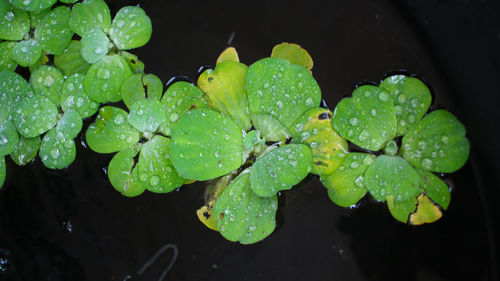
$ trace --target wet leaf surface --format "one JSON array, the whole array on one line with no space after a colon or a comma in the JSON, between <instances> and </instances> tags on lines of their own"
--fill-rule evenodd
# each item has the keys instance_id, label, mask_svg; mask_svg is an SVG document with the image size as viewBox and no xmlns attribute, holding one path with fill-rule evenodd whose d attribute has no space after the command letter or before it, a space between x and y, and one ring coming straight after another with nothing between
<instances>
[{"instance_id":1,"label":"wet leaf surface","mask_svg":"<svg viewBox=\"0 0 500 281\"><path fill-rule=\"evenodd\" d=\"M42 49L40 44L36 41L32 39L27 40L18 42L12 49L12 57L16 62L18 64L24 67L27 67L36 64L40 58L42 53Z\"/></svg>"},{"instance_id":2,"label":"wet leaf surface","mask_svg":"<svg viewBox=\"0 0 500 281\"><path fill-rule=\"evenodd\" d=\"M327 175L333 173L342 163L348 151L347 142L340 136L334 130L331 122L332 114L328 109L320 108L307 110L291 127L292 139L292 143L299 143L308 145L310 147L312 154L313 168L311 173L321 175Z\"/></svg>"},{"instance_id":3,"label":"wet leaf surface","mask_svg":"<svg viewBox=\"0 0 500 281\"><path fill-rule=\"evenodd\" d=\"M180 81L171 85L166 91L161 100L162 103L166 111L166 121L160 126L160 130L165 136L170 136L175 123L189 111L198 108L204 108L207 106L206 102L203 98L203 92L197 87L190 83L182 81Z\"/></svg>"},{"instance_id":4,"label":"wet leaf surface","mask_svg":"<svg viewBox=\"0 0 500 281\"><path fill-rule=\"evenodd\" d=\"M113 20L110 31L110 37L119 50L125 50L137 48L143 46L151 39L152 29L151 19L147 15L142 8L135 6L127 6L120 9Z\"/></svg>"},{"instance_id":5,"label":"wet leaf surface","mask_svg":"<svg viewBox=\"0 0 500 281\"><path fill-rule=\"evenodd\" d=\"M15 42L11 42L7 41L8 42L0 42L0 71L15 71L17 67L17 63L16 62L12 57L12 53L13 49L16 44Z\"/></svg>"},{"instance_id":6,"label":"wet leaf surface","mask_svg":"<svg viewBox=\"0 0 500 281\"><path fill-rule=\"evenodd\" d=\"M202 73L198 79L198 86L206 95L206 100L211 107L231 117L245 132L251 128L251 124L250 117L248 113L247 97L245 87L245 78L248 66L237 62L228 61L217 64L215 70L209 69Z\"/></svg>"},{"instance_id":7,"label":"wet leaf surface","mask_svg":"<svg viewBox=\"0 0 500 281\"><path fill-rule=\"evenodd\" d=\"M427 172L423 171L419 171L423 178L421 181L421 185L424 190L427 197L428 197L437 204L444 210L448 208L451 199L450 188L445 182L438 177L432 173Z\"/></svg>"},{"instance_id":8,"label":"wet leaf surface","mask_svg":"<svg viewBox=\"0 0 500 281\"><path fill-rule=\"evenodd\" d=\"M393 75L383 80L379 86L390 93L394 104L397 118L397 129L396 136L405 135L409 128L421 120L421 119L427 111L431 103L432 98L430 91L423 82L416 78L410 77L403 75Z\"/></svg>"},{"instance_id":9,"label":"wet leaf surface","mask_svg":"<svg viewBox=\"0 0 500 281\"><path fill-rule=\"evenodd\" d=\"M86 0L82 2L75 4L72 9L70 18L69 23L70 28L77 34L82 37L88 32L93 29L97 29L101 30L106 33L108 33L111 23L111 18L110 11L105 1L99 0Z\"/></svg>"},{"instance_id":10,"label":"wet leaf surface","mask_svg":"<svg viewBox=\"0 0 500 281\"><path fill-rule=\"evenodd\" d=\"M166 119L166 113L164 108L160 102L156 100L143 99L135 102L130 108L130 112L128 115L128 122L135 128L140 131L145 133L147 132L152 133L156 131L159 127Z\"/></svg>"},{"instance_id":11,"label":"wet leaf surface","mask_svg":"<svg viewBox=\"0 0 500 281\"><path fill-rule=\"evenodd\" d=\"M239 126L232 120L211 109L194 109L183 116L172 130L172 140L171 151L172 161L179 174L183 177L188 179L203 180L213 179L231 172L239 168L243 163L243 153L244 149L242 132Z\"/></svg>"},{"instance_id":12,"label":"wet leaf surface","mask_svg":"<svg viewBox=\"0 0 500 281\"><path fill-rule=\"evenodd\" d=\"M308 175L312 168L312 158L311 151L308 146L300 144L290 144L275 149L265 154L261 157L253 164L250 177L252 191L253 190L257 195L266 197L275 195L278 191L290 189L304 179Z\"/></svg>"},{"instance_id":13,"label":"wet leaf surface","mask_svg":"<svg viewBox=\"0 0 500 281\"><path fill-rule=\"evenodd\" d=\"M444 110L437 110L430 113L426 116L403 137L402 146L402 154L407 161L416 167L423 170L442 173L450 173L459 169L464 165L468 158L470 147L469 141L465 136L465 127L450 113Z\"/></svg>"},{"instance_id":14,"label":"wet leaf surface","mask_svg":"<svg viewBox=\"0 0 500 281\"><path fill-rule=\"evenodd\" d=\"M71 12L69 8L65 6L58 6L51 11L40 21L35 30L34 37L40 44L44 52L55 55L61 55L70 43L74 33L70 28L68 24Z\"/></svg>"},{"instance_id":15,"label":"wet leaf surface","mask_svg":"<svg viewBox=\"0 0 500 281\"><path fill-rule=\"evenodd\" d=\"M265 58L256 62L249 67L246 79L246 87L248 99L249 109L251 113L262 113L269 114L276 118L279 122L288 128L306 111L311 108L315 108L319 106L321 101L321 90L312 75L304 68L300 66L292 64L285 59L277 58Z\"/></svg>"},{"instance_id":16,"label":"wet leaf surface","mask_svg":"<svg viewBox=\"0 0 500 281\"><path fill-rule=\"evenodd\" d=\"M140 132L127 123L127 112L119 108L109 106L100 107L96 121L89 126L86 132L86 139L87 143L91 149L99 153L110 153L119 151L132 146L138 142L140 138Z\"/></svg>"},{"instance_id":17,"label":"wet leaf surface","mask_svg":"<svg viewBox=\"0 0 500 281\"><path fill-rule=\"evenodd\" d=\"M3 0L0 4L0 39L6 40L10 40L14 41L21 40L28 34L30 27L30 21L29 16L27 12L12 6L7 1Z\"/></svg>"},{"instance_id":18,"label":"wet leaf surface","mask_svg":"<svg viewBox=\"0 0 500 281\"><path fill-rule=\"evenodd\" d=\"M19 139L19 141L15 147L14 151L10 155L11 159L19 166L23 166L29 163L33 159L35 158L37 154L40 147L40 141L41 141L39 136L32 138L26 138L22 136Z\"/></svg>"},{"instance_id":19,"label":"wet leaf surface","mask_svg":"<svg viewBox=\"0 0 500 281\"><path fill-rule=\"evenodd\" d=\"M156 75L150 74L136 73L124 80L121 86L121 93L123 101L128 108L131 108L132 104L139 100L147 98L153 100L160 101L162 96L163 90L163 86L161 81Z\"/></svg>"},{"instance_id":20,"label":"wet leaf surface","mask_svg":"<svg viewBox=\"0 0 500 281\"><path fill-rule=\"evenodd\" d=\"M38 11L43 10L49 8L57 2L57 0L9 0L10 3L14 6L20 9L28 11Z\"/></svg>"},{"instance_id":21,"label":"wet leaf surface","mask_svg":"<svg viewBox=\"0 0 500 281\"><path fill-rule=\"evenodd\" d=\"M154 138L143 145L140 152L139 161L136 167L139 171L139 180L145 185L147 190L157 193L166 193L180 187L184 184L184 178L180 177L170 161L170 149L171 139L161 136L155 136Z\"/></svg>"},{"instance_id":22,"label":"wet leaf surface","mask_svg":"<svg viewBox=\"0 0 500 281\"><path fill-rule=\"evenodd\" d=\"M61 97L61 107L64 112L71 110L75 110L79 113L82 118L86 118L95 114L98 110L99 104L94 101L88 96L84 90L84 82L85 76L79 73L75 73L67 78L62 88Z\"/></svg>"},{"instance_id":23,"label":"wet leaf surface","mask_svg":"<svg viewBox=\"0 0 500 281\"><path fill-rule=\"evenodd\" d=\"M258 132L259 130L260 136L264 137L266 141L274 141L276 142L281 141L285 141L292 136L291 135L287 127L281 124L277 119L272 116L268 114L252 114L251 116L253 125Z\"/></svg>"},{"instance_id":24,"label":"wet leaf surface","mask_svg":"<svg viewBox=\"0 0 500 281\"><path fill-rule=\"evenodd\" d=\"M76 138L76 137L80 132L82 128L82 119L79 113L75 110L68 110L63 114L61 118L58 122L56 128L56 132L62 134L65 138L72 139Z\"/></svg>"},{"instance_id":25,"label":"wet leaf surface","mask_svg":"<svg viewBox=\"0 0 500 281\"><path fill-rule=\"evenodd\" d=\"M15 72L9 71L0 71L0 121L11 119L14 112L16 110L17 104L21 99L28 96L33 95L33 90L29 83L21 76Z\"/></svg>"},{"instance_id":26,"label":"wet leaf surface","mask_svg":"<svg viewBox=\"0 0 500 281\"><path fill-rule=\"evenodd\" d=\"M76 147L73 139L68 137L61 133L57 132L56 127L45 134L42 140L40 147L40 157L45 167L52 169L63 169L69 166L74 160L76 156Z\"/></svg>"},{"instance_id":27,"label":"wet leaf surface","mask_svg":"<svg viewBox=\"0 0 500 281\"><path fill-rule=\"evenodd\" d=\"M352 93L352 97L342 99L337 105L334 111L332 122L333 126L338 133L351 142L363 148L373 151L377 151L384 147L386 143L394 138L396 133L396 116L394 107L389 93L379 87L368 85L357 87Z\"/></svg>"},{"instance_id":28,"label":"wet leaf surface","mask_svg":"<svg viewBox=\"0 0 500 281\"><path fill-rule=\"evenodd\" d=\"M385 201L387 196L392 195L396 201L404 201L416 195L419 190L421 177L415 169L407 162L399 156L392 156L382 155L377 157L367 170L364 177L365 186L374 198L379 201Z\"/></svg>"},{"instance_id":29,"label":"wet leaf surface","mask_svg":"<svg viewBox=\"0 0 500 281\"><path fill-rule=\"evenodd\" d=\"M84 60L91 64L95 63L101 59L108 54L109 46L110 41L107 36L102 30L98 29L91 29L84 34L81 40L82 47L81 51L81 55Z\"/></svg>"},{"instance_id":30,"label":"wet leaf surface","mask_svg":"<svg viewBox=\"0 0 500 281\"><path fill-rule=\"evenodd\" d=\"M119 55L109 55L111 56L106 56L90 67L85 77L84 84L84 88L89 97L98 103L113 102L117 102L121 100L120 90L123 81L127 78L132 75L132 73L126 61Z\"/></svg>"},{"instance_id":31,"label":"wet leaf surface","mask_svg":"<svg viewBox=\"0 0 500 281\"><path fill-rule=\"evenodd\" d=\"M56 125L58 112L57 106L49 99L43 96L37 95L23 98L17 105L15 112L13 114L13 119L19 133L25 137L31 138L42 134L51 129Z\"/></svg>"},{"instance_id":32,"label":"wet leaf surface","mask_svg":"<svg viewBox=\"0 0 500 281\"><path fill-rule=\"evenodd\" d=\"M342 207L349 207L356 204L367 192L364 181L364 174L368 167L372 164L376 157L375 155L364 153L348 153L341 166L332 173L328 175L321 175L321 183L327 188L329 198L336 204Z\"/></svg>"},{"instance_id":33,"label":"wet leaf surface","mask_svg":"<svg viewBox=\"0 0 500 281\"><path fill-rule=\"evenodd\" d=\"M15 126L13 122L10 120L5 120L0 122L0 156L8 155L9 154L14 151L15 148L19 140L19 136Z\"/></svg>"},{"instance_id":34,"label":"wet leaf surface","mask_svg":"<svg viewBox=\"0 0 500 281\"><path fill-rule=\"evenodd\" d=\"M88 70L91 65L82 58L81 53L82 43L79 41L73 40L63 52L62 54L54 56L54 64L64 75L69 76L75 73L85 74Z\"/></svg>"},{"instance_id":35,"label":"wet leaf surface","mask_svg":"<svg viewBox=\"0 0 500 281\"><path fill-rule=\"evenodd\" d=\"M277 196L267 197L260 197L255 194L250 187L250 174L248 170L243 172L226 187L215 203L214 212L217 224L217 228L223 237L231 241L238 241L242 244L250 244L255 243L263 239L272 233L276 225L275 218L277 207Z\"/></svg>"},{"instance_id":36,"label":"wet leaf surface","mask_svg":"<svg viewBox=\"0 0 500 281\"><path fill-rule=\"evenodd\" d=\"M135 163L134 159L141 149L140 143L119 152L113 157L108 166L108 177L113 187L123 195L129 197L134 197L140 195L146 190L146 186L139 180L139 172L137 168L135 168Z\"/></svg>"},{"instance_id":37,"label":"wet leaf surface","mask_svg":"<svg viewBox=\"0 0 500 281\"><path fill-rule=\"evenodd\" d=\"M56 68L52 66L44 65L39 67L33 71L30 77L30 83L33 88L35 94L47 97L55 104L58 105L60 104L60 97L65 81L63 74Z\"/></svg>"}]
</instances>

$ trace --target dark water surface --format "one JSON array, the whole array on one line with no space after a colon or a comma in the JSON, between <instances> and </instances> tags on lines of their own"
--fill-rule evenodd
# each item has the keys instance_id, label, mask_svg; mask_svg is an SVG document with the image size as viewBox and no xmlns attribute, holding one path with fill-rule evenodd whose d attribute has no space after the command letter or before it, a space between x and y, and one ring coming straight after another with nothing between
<instances>
[{"instance_id":1,"label":"dark water surface","mask_svg":"<svg viewBox=\"0 0 500 281\"><path fill-rule=\"evenodd\" d=\"M458 172L446 180L453 186L451 205L441 220L430 225L412 227L396 222L384 205L365 198L360 208L351 210L337 207L328 199L326 191L317 178L312 176L280 198L279 227L270 237L255 245L245 246L229 242L199 222L194 211L203 204L204 184L200 183L185 186L176 192L160 195L147 192L136 198L124 198L109 185L104 169L112 156L96 154L79 144L76 162L66 170L56 172L44 168L38 159L26 167L18 167L7 158L7 179L0 193L0 280L157 280L175 255L171 247L139 277L136 272L164 245L173 244L179 253L165 280L493 280L496 268L492 250L497 240L492 231L490 208L484 208L480 198L485 196L478 178L480 168L470 161ZM150 44L135 51L146 64L146 72L156 74L165 82L175 75L184 75L195 79L197 69L203 65L212 65L234 32L232 43L238 50L242 62L249 64L270 54L272 47L282 41L299 43L309 51L315 62L313 72L331 109L359 83L382 80L386 74L403 69L420 77L432 88L435 106L448 109L468 126L476 124L469 107L463 105L467 100L458 95L433 46L428 43L409 14L420 11L413 7L409 10L397 1L254 1L242 3L238 1L138 1L152 18L154 31ZM476 141L482 131L476 126L469 135L473 145L472 160L484 158L483 143L479 143L479 154L475 154ZM137 5L137 1L117 1L111 1L112 13L125 4Z\"/></svg>"}]
</instances>

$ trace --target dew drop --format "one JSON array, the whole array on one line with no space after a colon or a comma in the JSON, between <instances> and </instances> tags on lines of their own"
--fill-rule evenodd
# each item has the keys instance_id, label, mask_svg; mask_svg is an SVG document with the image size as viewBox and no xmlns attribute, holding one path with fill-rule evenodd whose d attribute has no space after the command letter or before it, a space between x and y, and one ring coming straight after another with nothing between
<instances>
[{"instance_id":1,"label":"dew drop","mask_svg":"<svg viewBox=\"0 0 500 281\"><path fill-rule=\"evenodd\" d=\"M351 168L354 169L358 167L359 167L359 163L357 161L353 161L350 165Z\"/></svg>"},{"instance_id":2,"label":"dew drop","mask_svg":"<svg viewBox=\"0 0 500 281\"><path fill-rule=\"evenodd\" d=\"M428 170L432 168L433 162L431 159L426 158L422 160L421 164L423 168Z\"/></svg>"},{"instance_id":3,"label":"dew drop","mask_svg":"<svg viewBox=\"0 0 500 281\"><path fill-rule=\"evenodd\" d=\"M114 117L113 121L116 125L120 125L124 123L124 116L122 114L118 114Z\"/></svg>"},{"instance_id":4,"label":"dew drop","mask_svg":"<svg viewBox=\"0 0 500 281\"><path fill-rule=\"evenodd\" d=\"M355 180L354 182L356 186L362 188L364 183L364 177L362 176L358 176Z\"/></svg>"},{"instance_id":5,"label":"dew drop","mask_svg":"<svg viewBox=\"0 0 500 281\"><path fill-rule=\"evenodd\" d=\"M388 97L387 93L384 92L380 92L378 96L379 100L383 102L387 102L388 101Z\"/></svg>"},{"instance_id":6,"label":"dew drop","mask_svg":"<svg viewBox=\"0 0 500 281\"><path fill-rule=\"evenodd\" d=\"M359 120L355 117L352 117L349 121L349 123L353 126L355 126L359 124Z\"/></svg>"}]
</instances>

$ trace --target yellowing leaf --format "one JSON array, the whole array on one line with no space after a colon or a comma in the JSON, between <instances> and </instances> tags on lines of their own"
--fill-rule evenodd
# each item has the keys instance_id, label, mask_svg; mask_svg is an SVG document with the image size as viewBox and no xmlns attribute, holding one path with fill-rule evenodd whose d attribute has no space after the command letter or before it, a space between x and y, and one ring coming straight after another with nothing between
<instances>
[{"instance_id":1,"label":"yellowing leaf","mask_svg":"<svg viewBox=\"0 0 500 281\"><path fill-rule=\"evenodd\" d=\"M216 64L223 63L221 62L228 61L239 62L239 57L237 52L235 48L233 47L228 47L221 53L217 59Z\"/></svg>"},{"instance_id":2,"label":"yellowing leaf","mask_svg":"<svg viewBox=\"0 0 500 281\"><path fill-rule=\"evenodd\" d=\"M313 66L313 62L312 58L309 53L298 44L284 42L275 46L274 47L271 54L271 57L283 58L288 60L293 64L299 65L305 68L311 72Z\"/></svg>"},{"instance_id":3,"label":"yellowing leaf","mask_svg":"<svg viewBox=\"0 0 500 281\"><path fill-rule=\"evenodd\" d=\"M410 224L415 225L421 225L425 223L431 223L436 221L442 217L442 212L439 207L432 202L428 197L423 194L421 194L417 197L418 203L416 212L410 215L410 221L409 219Z\"/></svg>"}]
</instances>

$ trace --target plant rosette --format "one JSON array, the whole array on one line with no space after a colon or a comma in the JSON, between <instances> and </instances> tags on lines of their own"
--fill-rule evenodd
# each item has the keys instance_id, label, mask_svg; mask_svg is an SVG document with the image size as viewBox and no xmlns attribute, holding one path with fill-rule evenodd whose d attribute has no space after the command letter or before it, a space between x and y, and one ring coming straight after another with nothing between
<instances>
[{"instance_id":1,"label":"plant rosette","mask_svg":"<svg viewBox=\"0 0 500 281\"><path fill-rule=\"evenodd\" d=\"M416 78L403 75L394 75L383 80L379 86L367 85L360 86L353 91L352 97L342 99L335 109L332 120L333 126L340 135L359 147L368 151L384 151L378 157L369 153L351 153L334 173L320 178L328 191L328 195L334 203L346 207L356 204L367 192L378 201L387 203L390 213L399 221L416 225L437 221L442 215L442 210L446 210L450 201L450 190L447 184L433 173L451 173L461 168L466 162L469 152L469 143L465 135L465 127L448 111L439 109L425 115L431 103L431 93L423 82ZM397 145L399 136L402 136L400 150Z\"/></svg>"}]
</instances>

